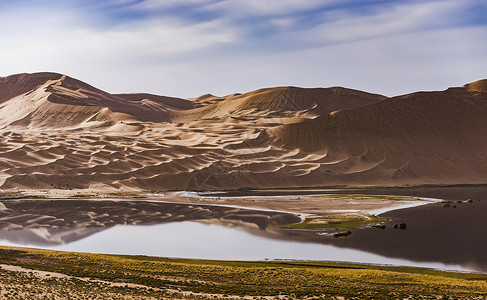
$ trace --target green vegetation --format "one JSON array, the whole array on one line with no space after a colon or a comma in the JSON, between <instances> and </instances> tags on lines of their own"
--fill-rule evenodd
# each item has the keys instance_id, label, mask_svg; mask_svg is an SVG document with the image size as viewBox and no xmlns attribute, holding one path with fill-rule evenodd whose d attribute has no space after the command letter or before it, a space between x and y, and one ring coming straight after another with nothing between
<instances>
[{"instance_id":1,"label":"green vegetation","mask_svg":"<svg viewBox=\"0 0 487 300\"><path fill-rule=\"evenodd\" d=\"M467 187L483 187L487 186L487 184L419 184L411 185L408 184L404 185L369 185L365 186L355 185L340 185L318 186L310 186L298 187L300 186L292 187L284 187L264 189L252 188L246 188L246 190L315 190L338 189L358 189L362 190L385 189L395 190L398 189L403 189L428 188L439 188L437 187L446 188L453 188L458 187L462 188Z\"/></svg>"},{"instance_id":2,"label":"green vegetation","mask_svg":"<svg viewBox=\"0 0 487 300\"><path fill-rule=\"evenodd\" d=\"M487 294L487 275L444 272L417 268L397 267L369 266L339 263L271 261L261 262L243 262L172 259L137 256L125 256L73 253L31 249L0 247L0 263L17 266L33 270L61 273L68 276L60 277L55 274L40 276L33 272L24 272L0 270L0 297L12 299L150 299L173 298L198 299L239 297L248 296L257 299L261 296L284 299L297 298L331 299L339 297L359 299L483 299Z\"/></svg>"},{"instance_id":3,"label":"green vegetation","mask_svg":"<svg viewBox=\"0 0 487 300\"><path fill-rule=\"evenodd\" d=\"M130 198L143 199L147 198L146 196L141 194L135 193L118 192L116 193L111 193L107 194L111 197L122 198Z\"/></svg>"},{"instance_id":4,"label":"green vegetation","mask_svg":"<svg viewBox=\"0 0 487 300\"><path fill-rule=\"evenodd\" d=\"M340 232L335 233L332 235L336 238L341 237L346 237L352 234L352 232L350 231L342 231Z\"/></svg>"},{"instance_id":5,"label":"green vegetation","mask_svg":"<svg viewBox=\"0 0 487 300\"><path fill-rule=\"evenodd\" d=\"M97 194L75 194L70 196L70 198L75 199L86 199L97 198L110 197L114 198L133 199L143 199L147 198L145 195L136 193L118 192L112 192L114 193L109 193L105 195Z\"/></svg>"},{"instance_id":6,"label":"green vegetation","mask_svg":"<svg viewBox=\"0 0 487 300\"><path fill-rule=\"evenodd\" d=\"M46 199L46 196L42 195L25 195L23 192L19 191L0 191L0 200L13 200L32 199Z\"/></svg>"},{"instance_id":7,"label":"green vegetation","mask_svg":"<svg viewBox=\"0 0 487 300\"><path fill-rule=\"evenodd\" d=\"M80 199L93 198L93 195L81 194L74 194L76 195L71 195L70 198L76 199Z\"/></svg>"},{"instance_id":8,"label":"green vegetation","mask_svg":"<svg viewBox=\"0 0 487 300\"><path fill-rule=\"evenodd\" d=\"M306 218L303 222L294 224L285 225L280 228L287 229L323 229L346 228L359 228L367 224L387 221L387 218L383 218L375 216L351 215L330 215L326 216L314 217Z\"/></svg>"},{"instance_id":9,"label":"green vegetation","mask_svg":"<svg viewBox=\"0 0 487 300\"><path fill-rule=\"evenodd\" d=\"M357 194L329 194L325 195L318 195L314 197L340 199L362 200L368 200L375 199L382 200L403 201L409 201L420 200L419 198L415 197L408 196L390 195L377 195Z\"/></svg>"}]
</instances>

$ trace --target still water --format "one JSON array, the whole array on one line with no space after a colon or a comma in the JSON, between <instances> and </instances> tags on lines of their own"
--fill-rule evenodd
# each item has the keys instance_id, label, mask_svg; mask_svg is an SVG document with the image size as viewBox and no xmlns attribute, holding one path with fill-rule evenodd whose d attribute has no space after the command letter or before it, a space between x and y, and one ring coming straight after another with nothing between
<instances>
[{"instance_id":1,"label":"still water","mask_svg":"<svg viewBox=\"0 0 487 300\"><path fill-rule=\"evenodd\" d=\"M456 271L471 271L459 265L448 265L436 262L415 262L402 259L390 258L358 250L337 247L316 243L307 243L266 238L219 225L185 221L146 226L136 225L119 225L103 230L95 230L85 234L81 232L75 233L80 236L86 235L82 238L57 244L36 243L35 238L41 235L48 235L53 233L40 230L35 231L27 229L7 230L0 230L0 245L38 248L67 251L114 254L143 255L165 257L229 260L279 260L283 259L352 262L374 264L422 267ZM22 239L12 239L13 236L22 236Z\"/></svg>"}]
</instances>

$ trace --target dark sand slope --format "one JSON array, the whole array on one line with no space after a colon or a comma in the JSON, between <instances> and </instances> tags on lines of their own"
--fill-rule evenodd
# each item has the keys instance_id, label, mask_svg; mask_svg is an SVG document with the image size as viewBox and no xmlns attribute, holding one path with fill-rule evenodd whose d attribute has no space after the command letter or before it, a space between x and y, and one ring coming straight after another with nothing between
<instances>
[{"instance_id":1,"label":"dark sand slope","mask_svg":"<svg viewBox=\"0 0 487 300\"><path fill-rule=\"evenodd\" d=\"M313 173L329 183L362 184L381 184L468 183L485 183L487 171L487 95L484 81L470 84L463 88L451 88L442 92L422 92L397 97L372 105L354 110L342 111L329 115L323 115L315 119L294 124L284 125L268 131L273 140L273 144L290 149L298 148L311 153L322 151L329 157L329 165L323 165Z\"/></svg>"},{"instance_id":2,"label":"dark sand slope","mask_svg":"<svg viewBox=\"0 0 487 300\"><path fill-rule=\"evenodd\" d=\"M27 74L19 74L0 78L0 103L7 101L16 96L18 96L31 91L42 85L48 81L53 80L57 80L61 79L62 75L54 73L49 73L45 73Z\"/></svg>"},{"instance_id":3,"label":"dark sand slope","mask_svg":"<svg viewBox=\"0 0 487 300\"><path fill-rule=\"evenodd\" d=\"M182 99L145 94L121 94L115 95L107 93L80 81L67 76L53 73L39 73L15 75L0 79L0 101L4 102L1 108L2 117L1 124L25 127L36 129L42 128L109 127L123 120L161 122L170 119L172 113L182 109L192 108L194 103Z\"/></svg>"},{"instance_id":4,"label":"dark sand slope","mask_svg":"<svg viewBox=\"0 0 487 300\"><path fill-rule=\"evenodd\" d=\"M392 98L339 87L307 89L292 87L269 88L221 97L206 95L190 100L146 94L111 94L64 75L47 73L13 75L0 80L0 189L141 189L218 190L222 189L342 185L376 185L484 183L487 172L487 100L486 81L471 83L462 88L451 88L442 92L418 93Z\"/></svg>"}]
</instances>

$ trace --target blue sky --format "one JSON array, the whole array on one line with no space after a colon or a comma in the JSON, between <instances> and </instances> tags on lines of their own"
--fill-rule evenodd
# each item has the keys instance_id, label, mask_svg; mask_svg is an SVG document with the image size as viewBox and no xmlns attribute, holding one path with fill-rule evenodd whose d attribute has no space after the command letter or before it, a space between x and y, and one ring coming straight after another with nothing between
<instances>
[{"instance_id":1,"label":"blue sky","mask_svg":"<svg viewBox=\"0 0 487 300\"><path fill-rule=\"evenodd\" d=\"M110 92L144 92L183 97L191 97L209 93L220 95L248 91L263 87L289 85L308 87L344 86L392 96L419 90L439 90L487 77L487 0L400 1L356 0L108 0L37 1L31 0L0 1L0 76L26 72L53 71L70 75Z\"/></svg>"}]
</instances>

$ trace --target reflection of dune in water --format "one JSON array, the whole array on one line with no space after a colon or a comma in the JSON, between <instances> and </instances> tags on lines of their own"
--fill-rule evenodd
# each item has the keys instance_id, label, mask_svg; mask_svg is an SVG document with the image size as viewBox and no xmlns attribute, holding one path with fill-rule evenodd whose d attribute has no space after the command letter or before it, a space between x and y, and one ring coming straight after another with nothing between
<instances>
[{"instance_id":1,"label":"reflection of dune in water","mask_svg":"<svg viewBox=\"0 0 487 300\"><path fill-rule=\"evenodd\" d=\"M4 206L0 207L0 238L12 243L46 246L60 245L73 242L118 225L149 225L189 221L223 226L268 239L331 244L341 247L353 248L390 257L420 261L440 261L447 264L456 264L483 271L487 270L484 252L487 246L482 237L486 203L477 200L472 203L456 203L457 208L444 209L441 204L433 204L428 206L387 212L386 215L394 217L385 230L370 229L353 230L353 234L345 239L328 238L309 232L286 230L279 230L280 225L300 221L298 216L265 209L260 210L246 209L230 205L226 206L123 200L23 200L2 202ZM486 197L486 187L446 188L436 187L424 188L392 188L355 190L346 192L372 194L407 194L424 197L444 197L451 200L464 199L468 197L475 199ZM260 193L266 196L259 199L266 202L273 195L288 195L284 201L291 201L293 191L243 191L239 192L204 194L222 201L228 195L239 196L255 204L256 196L252 193ZM393 230L392 223L407 222L407 230ZM300 190L301 195L316 192ZM195 198L185 200L196 202ZM310 198L320 200L319 196Z\"/></svg>"},{"instance_id":2,"label":"reflection of dune in water","mask_svg":"<svg viewBox=\"0 0 487 300\"><path fill-rule=\"evenodd\" d=\"M0 238L13 243L39 245L55 245L73 242L116 225L148 225L173 222L194 221L223 225L270 238L285 238L285 232L278 230L279 226L300 221L298 216L279 212L207 205L181 204L163 203L142 201L76 200L60 200L52 201L37 200L33 201L8 201L0 212Z\"/></svg>"},{"instance_id":3,"label":"reflection of dune in water","mask_svg":"<svg viewBox=\"0 0 487 300\"><path fill-rule=\"evenodd\" d=\"M69 228L51 228L42 227L38 228L6 229L0 229L0 244L2 240L21 246L23 245L46 246L50 246L66 244L80 240L106 229L101 227L93 227L85 228L87 227Z\"/></svg>"}]
</instances>

